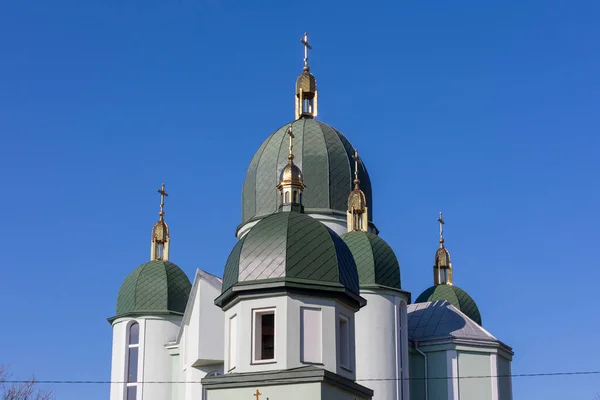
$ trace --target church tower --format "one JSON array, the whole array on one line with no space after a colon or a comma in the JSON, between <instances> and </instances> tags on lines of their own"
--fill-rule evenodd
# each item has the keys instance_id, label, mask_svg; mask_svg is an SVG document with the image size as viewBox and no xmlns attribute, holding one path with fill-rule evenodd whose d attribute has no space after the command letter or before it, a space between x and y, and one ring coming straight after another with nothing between
<instances>
[{"instance_id":1,"label":"church tower","mask_svg":"<svg viewBox=\"0 0 600 400\"><path fill-rule=\"evenodd\" d=\"M455 307L464 313L476 323L482 325L481 315L478 306L470 295L465 291L453 284L453 274L452 265L449 252L445 247L443 233L443 227L445 223L441 211L438 218L439 226L439 247L435 254L433 270L434 274L434 285L426 290L418 296L415 303L419 303L443 300L450 302Z\"/></svg>"},{"instance_id":2,"label":"church tower","mask_svg":"<svg viewBox=\"0 0 600 400\"><path fill-rule=\"evenodd\" d=\"M373 391L355 382L357 367L355 352L355 314L366 302L360 295L356 265L349 248L336 232L318 220L304 213L304 197L312 187L305 184L302 170L295 162L295 144L302 143L296 134L297 129L302 133L302 125L291 124L285 130L288 147L287 162L280 167L279 181L270 188L279 204L276 212L262 218L243 235L232 250L226 263L221 295L214 301L225 313L225 334L224 375L202 379L202 384L207 392L207 400L242 398L302 400L308 399L371 400ZM299 84L298 97L303 100L300 118L310 122L316 113L316 91ZM302 41L307 47L307 35ZM309 73L305 64L304 75Z\"/></svg>"},{"instance_id":3,"label":"church tower","mask_svg":"<svg viewBox=\"0 0 600 400\"><path fill-rule=\"evenodd\" d=\"M142 382L168 382L172 380L171 357L165 350L165 344L176 339L191 289L191 283L183 271L175 264L169 261L169 248L170 244L169 229L164 219L164 200L167 195L164 184L158 192L161 196L159 219L152 228L151 243L151 257L150 261L137 267L124 281L119 291L115 316L108 319L113 329L112 362L110 400L162 400L170 398L172 391L171 384L154 384Z\"/></svg>"},{"instance_id":4,"label":"church tower","mask_svg":"<svg viewBox=\"0 0 600 400\"><path fill-rule=\"evenodd\" d=\"M316 219L335 231L339 235L346 233L348 224L348 195L353 189L353 180L360 180L361 189L365 203L371 203L371 183L365 164L359 161L357 169L353 159L354 147L342 133L333 127L317 119L319 109L317 83L308 63L308 54L312 47L308 42L308 34L300 40L304 47L304 62L302 72L296 79L294 98L294 120L283 125L265 139L254 155L247 169L242 192L242 220L236 231L236 236L240 239L263 218L280 211L280 204L302 203L304 213ZM294 137L293 164L303 173L302 180L307 189L296 186L297 193L303 197L294 201L293 197L281 199L281 193L273 190L280 182L282 168L290 163L288 145L290 128ZM371 207L360 211L360 227L376 233Z\"/></svg>"},{"instance_id":5,"label":"church tower","mask_svg":"<svg viewBox=\"0 0 600 400\"><path fill-rule=\"evenodd\" d=\"M357 266L361 296L367 300L367 304L356 316L356 356L360 361L356 369L357 381L364 381L367 386L374 390L373 400L409 400L409 379L407 305L410 301L410 294L401 289L400 268L399 263L391 247L375 233L368 232L367 217L368 204L360 186L358 175L359 158L356 149L354 153L355 169L354 188L348 197L347 232L342 237L351 251Z\"/></svg>"}]
</instances>

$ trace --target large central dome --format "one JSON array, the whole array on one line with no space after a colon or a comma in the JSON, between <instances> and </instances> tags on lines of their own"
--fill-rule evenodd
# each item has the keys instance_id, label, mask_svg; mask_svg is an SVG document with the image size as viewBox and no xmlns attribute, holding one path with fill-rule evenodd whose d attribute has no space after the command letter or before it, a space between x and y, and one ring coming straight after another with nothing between
<instances>
[{"instance_id":1,"label":"large central dome","mask_svg":"<svg viewBox=\"0 0 600 400\"><path fill-rule=\"evenodd\" d=\"M331 214L346 215L348 196L353 187L354 162L352 158L354 148L344 135L331 126L311 118L301 118L291 123L294 137L294 162L302 170L305 186L303 203L307 214ZM289 123L277 130L264 141L254 156L247 170L243 188L242 224L267 216L277 211L277 192L275 188L278 182L280 172L288 163L288 148L289 138L287 134ZM370 178L361 160L358 170L360 184L369 205L369 220L372 221L372 196Z\"/></svg>"}]
</instances>

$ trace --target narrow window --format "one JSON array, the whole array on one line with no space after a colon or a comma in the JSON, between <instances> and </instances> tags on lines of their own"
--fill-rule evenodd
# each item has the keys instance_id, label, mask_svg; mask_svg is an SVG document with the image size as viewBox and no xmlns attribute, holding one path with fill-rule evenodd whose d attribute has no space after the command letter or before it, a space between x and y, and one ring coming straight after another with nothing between
<instances>
[{"instance_id":1,"label":"narrow window","mask_svg":"<svg viewBox=\"0 0 600 400\"><path fill-rule=\"evenodd\" d=\"M349 325L349 321L347 317L340 315L339 324L339 335L340 366L350 370L350 349L349 345L350 339Z\"/></svg>"},{"instance_id":2,"label":"narrow window","mask_svg":"<svg viewBox=\"0 0 600 400\"><path fill-rule=\"evenodd\" d=\"M287 190L285 193L285 203L289 203L289 193Z\"/></svg>"},{"instance_id":3,"label":"narrow window","mask_svg":"<svg viewBox=\"0 0 600 400\"><path fill-rule=\"evenodd\" d=\"M254 333L255 336L254 341L254 357L255 361L271 360L275 360L275 314L274 310L265 310L263 311L255 311L254 326L255 326Z\"/></svg>"},{"instance_id":4,"label":"narrow window","mask_svg":"<svg viewBox=\"0 0 600 400\"><path fill-rule=\"evenodd\" d=\"M302 204L302 192L300 192L299 195L299 203Z\"/></svg>"},{"instance_id":5,"label":"narrow window","mask_svg":"<svg viewBox=\"0 0 600 400\"><path fill-rule=\"evenodd\" d=\"M228 370L232 370L236 367L237 359L237 316L235 315L230 318L229 323L229 353Z\"/></svg>"},{"instance_id":6,"label":"narrow window","mask_svg":"<svg viewBox=\"0 0 600 400\"><path fill-rule=\"evenodd\" d=\"M135 322L129 325L128 338L127 367L127 387L126 400L136 400L137 394L138 367L139 353L139 324Z\"/></svg>"},{"instance_id":7,"label":"narrow window","mask_svg":"<svg viewBox=\"0 0 600 400\"><path fill-rule=\"evenodd\" d=\"M301 310L301 344L300 348L301 354L301 362L306 363L322 363L322 324L321 309L306 308L302 307Z\"/></svg>"},{"instance_id":8,"label":"narrow window","mask_svg":"<svg viewBox=\"0 0 600 400\"><path fill-rule=\"evenodd\" d=\"M297 198L298 193L299 192L295 191L293 193L293 201L294 203L298 203L298 196Z\"/></svg>"}]
</instances>

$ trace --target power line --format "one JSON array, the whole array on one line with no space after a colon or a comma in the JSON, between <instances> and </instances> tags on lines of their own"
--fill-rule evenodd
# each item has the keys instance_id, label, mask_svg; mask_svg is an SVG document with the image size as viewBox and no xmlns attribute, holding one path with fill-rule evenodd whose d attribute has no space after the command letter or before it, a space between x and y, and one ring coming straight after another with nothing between
<instances>
[{"instance_id":1,"label":"power line","mask_svg":"<svg viewBox=\"0 0 600 400\"><path fill-rule=\"evenodd\" d=\"M356 380L356 382L379 381L396 381L400 380L413 381L427 380L468 379L497 378L530 377L557 376L590 375L599 375L600 371L579 371L575 372L561 372L539 373L507 374L454 377L450 376L440 377L416 378L382 378L362 379ZM90 380L33 380L38 384L125 384L129 383L144 384L200 384L202 381L140 381L138 382ZM31 383L31 380L2 380L0 383ZM268 384L267 380L264 384ZM280 382L278 379L276 382Z\"/></svg>"}]
</instances>

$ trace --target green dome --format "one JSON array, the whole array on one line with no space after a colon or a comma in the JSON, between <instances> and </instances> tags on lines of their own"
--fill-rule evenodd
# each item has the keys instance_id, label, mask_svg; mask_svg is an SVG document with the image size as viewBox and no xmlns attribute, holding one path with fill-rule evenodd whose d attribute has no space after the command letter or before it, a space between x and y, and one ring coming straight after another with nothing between
<instances>
[{"instance_id":1,"label":"green dome","mask_svg":"<svg viewBox=\"0 0 600 400\"><path fill-rule=\"evenodd\" d=\"M354 231L342 235L342 239L345 241L352 253L357 266L360 287L364 287L370 285L380 285L398 289L401 289L400 268L399 263L392 249L383 239L371 232Z\"/></svg>"},{"instance_id":2,"label":"green dome","mask_svg":"<svg viewBox=\"0 0 600 400\"><path fill-rule=\"evenodd\" d=\"M159 261L155 260L139 266L126 278L121 287L118 296L115 318L132 314L183 314L187 303L192 286L188 277L177 265L168 261Z\"/></svg>"},{"instance_id":3,"label":"green dome","mask_svg":"<svg viewBox=\"0 0 600 400\"><path fill-rule=\"evenodd\" d=\"M301 169L306 187L303 194L303 203L306 213L335 213L346 216L348 196L353 187L354 169L354 147L340 132L325 123L309 118L302 118L292 123L294 138L294 163ZM254 156L248 168L243 187L242 224L277 212L278 193L275 189L281 170L288 164L289 144L289 137L286 132L290 124L288 123L269 136L262 144ZM366 196L370 222L372 217L371 183L366 169L361 161L359 167L360 186Z\"/></svg>"},{"instance_id":4,"label":"green dome","mask_svg":"<svg viewBox=\"0 0 600 400\"><path fill-rule=\"evenodd\" d=\"M310 290L336 291L358 296L359 292L358 276L355 262L348 247L336 233L318 221L305 214L294 212L278 212L259 221L234 247L226 263L222 288L222 293L229 293L234 286L238 289L279 282L281 286L301 287Z\"/></svg>"},{"instance_id":5,"label":"green dome","mask_svg":"<svg viewBox=\"0 0 600 400\"><path fill-rule=\"evenodd\" d=\"M433 286L424 291L417 299L415 303L431 302L435 301L444 300L449 302L475 322L480 325L482 325L481 316L478 308L475 302L468 293L456 286L452 285L439 285L437 286Z\"/></svg>"}]
</instances>

